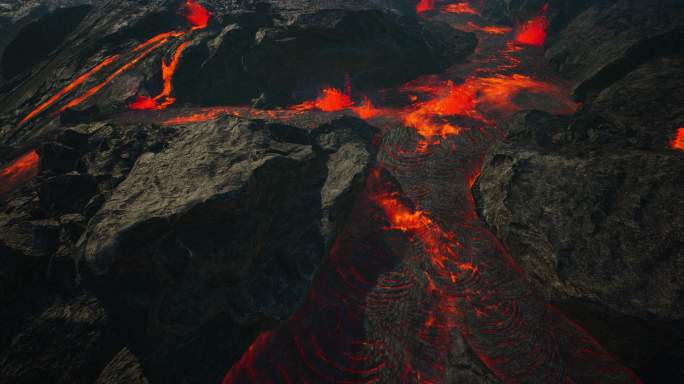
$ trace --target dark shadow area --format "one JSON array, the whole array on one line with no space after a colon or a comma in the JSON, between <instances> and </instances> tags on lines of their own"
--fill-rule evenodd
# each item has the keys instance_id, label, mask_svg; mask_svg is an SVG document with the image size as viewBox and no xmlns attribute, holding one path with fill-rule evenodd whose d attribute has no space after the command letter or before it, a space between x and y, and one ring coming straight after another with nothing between
<instances>
[{"instance_id":1,"label":"dark shadow area","mask_svg":"<svg viewBox=\"0 0 684 384\"><path fill-rule=\"evenodd\" d=\"M0 63L3 77L8 79L30 69L47 58L56 49L62 44L69 34L75 30L92 8L90 5L79 6L60 9L46 15L23 28L12 42L8 44Z\"/></svg>"}]
</instances>

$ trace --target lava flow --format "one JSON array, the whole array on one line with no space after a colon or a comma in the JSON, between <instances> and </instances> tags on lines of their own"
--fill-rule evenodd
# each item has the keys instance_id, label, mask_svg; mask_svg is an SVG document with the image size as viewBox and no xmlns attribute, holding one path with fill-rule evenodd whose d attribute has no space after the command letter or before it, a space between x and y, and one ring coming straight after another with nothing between
<instances>
[{"instance_id":1,"label":"lava flow","mask_svg":"<svg viewBox=\"0 0 684 384\"><path fill-rule=\"evenodd\" d=\"M674 138L671 143L671 148L676 150L683 151L684 151L684 127L678 129L676 133Z\"/></svg>"},{"instance_id":2,"label":"lava flow","mask_svg":"<svg viewBox=\"0 0 684 384\"><path fill-rule=\"evenodd\" d=\"M469 3L465 2L457 3L445 5L442 9L444 12L458 14L463 14L480 15L480 12L472 7Z\"/></svg>"},{"instance_id":3,"label":"lava flow","mask_svg":"<svg viewBox=\"0 0 684 384\"><path fill-rule=\"evenodd\" d=\"M477 31L482 32L487 34L498 35L504 35L511 32L513 30L509 27L501 26L481 26L469 20L465 25L461 25L457 26L457 28L467 32L473 32Z\"/></svg>"},{"instance_id":4,"label":"lava flow","mask_svg":"<svg viewBox=\"0 0 684 384\"><path fill-rule=\"evenodd\" d=\"M118 77L132 68L140 62L173 39L181 39L188 36L188 31L171 31L158 34L131 49L131 57L99 82L87 89L78 96L67 101L57 110L57 114L78 106L90 99ZM162 70L163 88L160 94L153 98L151 97L140 96L130 104L130 109L163 109L174 103L176 99L171 96L172 90L172 79L184 51L189 46L189 41L185 40L177 47L169 63L162 62ZM117 62L125 60L125 54L111 55L71 82L20 120L19 125L22 125L35 118L58 102L68 94L75 90L101 71ZM186 0L183 6L184 15L190 27L189 32L206 28L211 16L210 12L194 0Z\"/></svg>"},{"instance_id":5,"label":"lava flow","mask_svg":"<svg viewBox=\"0 0 684 384\"><path fill-rule=\"evenodd\" d=\"M19 184L30 180L37 175L38 171L39 156L35 150L32 150L18 158L5 168L0 171L0 196L6 194Z\"/></svg>"},{"instance_id":6,"label":"lava flow","mask_svg":"<svg viewBox=\"0 0 684 384\"><path fill-rule=\"evenodd\" d=\"M586 383L639 383L637 378L583 329L548 304L529 286L523 273L479 217L471 190L480 172L483 156L500 134L496 122L523 108L520 103L537 100L530 95L541 95L542 101L531 106L555 113L573 113L577 107L563 87L519 72L526 54L539 54L524 49L530 40L519 34L511 41L503 41L502 35L486 33L483 37L502 44L497 51L472 61L486 66L452 68L451 73L467 72L461 79L448 75L423 77L388 92L411 103L393 108L377 108L368 103L371 119L379 118L383 129L377 167L372 170L348 220L351 224L341 231L319 269L313 285L300 309L279 327L260 336L224 377L224 383L439 383L454 379L460 357L453 357L453 346L466 343L485 365L501 382ZM317 98L271 114L346 112L360 116L349 88L344 91L328 88ZM417 10L424 12L434 7L434 1L421 1ZM534 19L525 25L539 24Z\"/></svg>"},{"instance_id":7,"label":"lava flow","mask_svg":"<svg viewBox=\"0 0 684 384\"><path fill-rule=\"evenodd\" d=\"M171 96L172 90L172 83L174 75L183 53L189 44L187 40L181 44L175 51L171 60L169 63L162 62L162 72L163 88L160 94L155 97L143 96L138 96L129 106L130 109L135 110L161 110L166 108L175 102L175 98Z\"/></svg>"},{"instance_id":8,"label":"lava flow","mask_svg":"<svg viewBox=\"0 0 684 384\"><path fill-rule=\"evenodd\" d=\"M547 3L543 8L541 14L523 24L517 33L516 37L516 41L521 44L536 46L543 46L546 40L547 34L547 29L549 25L549 21L546 15L545 15L549 8Z\"/></svg>"},{"instance_id":9,"label":"lava flow","mask_svg":"<svg viewBox=\"0 0 684 384\"><path fill-rule=\"evenodd\" d=\"M435 5L435 0L420 0L418 4L416 6L416 12L418 13L422 13L430 11L434 9Z\"/></svg>"}]
</instances>

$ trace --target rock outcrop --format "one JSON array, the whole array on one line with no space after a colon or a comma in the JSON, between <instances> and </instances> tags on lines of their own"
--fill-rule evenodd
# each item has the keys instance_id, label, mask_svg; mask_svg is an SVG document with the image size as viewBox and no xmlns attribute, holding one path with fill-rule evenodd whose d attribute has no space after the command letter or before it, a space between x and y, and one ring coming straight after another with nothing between
<instances>
[{"instance_id":1,"label":"rock outcrop","mask_svg":"<svg viewBox=\"0 0 684 384\"><path fill-rule=\"evenodd\" d=\"M684 212L678 208L684 196L682 153L670 147L678 127L684 126L682 27L684 8L679 2L642 2L619 1L609 3L583 4L581 9L557 8L558 14L575 15L566 20L554 19L560 31L548 41L546 56L553 67L573 84L575 96L585 104L575 116L553 116L539 112L522 112L507 124L508 139L492 148L485 162L478 190L483 216L528 274L532 283L551 300L589 329L602 342L640 370L644 379L657 381L682 376L680 369L684 342L683 274Z\"/></svg>"}]
</instances>

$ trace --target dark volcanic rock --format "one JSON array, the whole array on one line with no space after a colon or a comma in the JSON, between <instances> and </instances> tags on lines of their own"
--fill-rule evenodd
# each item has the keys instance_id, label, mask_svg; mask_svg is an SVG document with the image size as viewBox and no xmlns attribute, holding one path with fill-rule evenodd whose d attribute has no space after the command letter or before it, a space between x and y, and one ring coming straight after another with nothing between
<instances>
[{"instance_id":1,"label":"dark volcanic rock","mask_svg":"<svg viewBox=\"0 0 684 384\"><path fill-rule=\"evenodd\" d=\"M579 2L572 6L566 2L552 5L552 27L560 33L550 36L546 57L559 72L574 84L576 96L584 101L583 109L574 116L559 117L536 112L520 113L507 125L509 140L493 147L487 156L477 192L483 216L528 274L533 284L564 311L590 330L602 343L629 363L649 382L675 382L684 378L680 369L684 354L684 276L681 271L684 264L684 212L678 206L684 197L682 154L669 148L676 128L683 125L684 88L682 38L683 3L675 1L612 2Z\"/></svg>"},{"instance_id":2,"label":"dark volcanic rock","mask_svg":"<svg viewBox=\"0 0 684 384\"><path fill-rule=\"evenodd\" d=\"M133 332L132 348L143 357L143 363L158 381L180 376L191 382L218 381L231 360L236 360L258 332L290 316L305 294L328 243L349 203L362 184L373 157L368 147L374 133L366 124L353 119L338 120L312 133L288 126L230 119L223 120L190 127L179 135L165 151L141 155L126 179L119 185L89 224L85 253L90 279L109 310L117 315ZM204 357L209 352L221 357L207 363Z\"/></svg>"},{"instance_id":3,"label":"dark volcanic rock","mask_svg":"<svg viewBox=\"0 0 684 384\"><path fill-rule=\"evenodd\" d=\"M603 2L591 3L568 24L553 41L547 52L547 59L561 74L574 82L576 96L583 99L617 81L642 64L656 57L682 54L684 43L684 4L677 0L653 1L638 2L638 8L634 1L623 0L614 2Z\"/></svg>"},{"instance_id":4,"label":"dark volcanic rock","mask_svg":"<svg viewBox=\"0 0 684 384\"><path fill-rule=\"evenodd\" d=\"M681 154L620 150L605 152L598 148L563 148L554 150L554 143L512 135L507 143L499 145L488 157L480 184L484 207L484 216L500 237L520 260L532 279L547 296L557 301L572 297L597 301L622 313L647 318L684 319L684 302L680 299L684 285L683 265L684 218L676 206L684 196L684 180L675 176L684 174L684 165ZM535 121L534 113L519 117L513 124L525 124L515 132L552 135L548 121Z\"/></svg>"},{"instance_id":5,"label":"dark volcanic rock","mask_svg":"<svg viewBox=\"0 0 684 384\"><path fill-rule=\"evenodd\" d=\"M311 98L324 85L342 86L348 80L353 89L375 89L400 84L421 74L438 71L469 54L475 46L475 36L457 31L450 27L418 22L405 13L400 16L376 2L331 2L326 7L310 2L299 2L298 6L282 9L277 2L273 2L273 9L257 8L254 12L241 15L227 15L224 23L230 21L216 37L195 47L189 55L190 63L179 69L178 82L180 99L198 104L244 103L263 95L271 104L278 105L290 103L295 99Z\"/></svg>"},{"instance_id":6,"label":"dark volcanic rock","mask_svg":"<svg viewBox=\"0 0 684 384\"><path fill-rule=\"evenodd\" d=\"M112 357L121 341L115 334L104 309L92 295L84 294L66 301L56 298L47 298L53 302L38 308L34 314L21 314L21 324L9 341L2 340L2 347L0 351L0 381L27 384L42 382L63 383L92 383L106 363ZM9 321L3 321L3 328L13 326L16 319ZM39 302L45 302L46 298L40 298Z\"/></svg>"}]
</instances>

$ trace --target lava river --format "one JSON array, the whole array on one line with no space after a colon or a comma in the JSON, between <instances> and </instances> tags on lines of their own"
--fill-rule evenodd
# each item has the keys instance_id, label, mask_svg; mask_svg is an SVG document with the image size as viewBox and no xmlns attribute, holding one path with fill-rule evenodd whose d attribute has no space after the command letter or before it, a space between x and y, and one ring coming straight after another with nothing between
<instances>
[{"instance_id":1,"label":"lava river","mask_svg":"<svg viewBox=\"0 0 684 384\"><path fill-rule=\"evenodd\" d=\"M527 283L524 274L478 216L471 191L488 147L506 135L497 123L518 110L536 108L559 114L574 112L578 106L568 98L566 87L546 72L542 57L546 35L548 6L543 8L537 16L515 28L488 25L480 18L481 2L448 2L421 0L415 9L424 17L438 17L458 28L477 33L480 46L467 62L438 75L422 77L395 89L360 95L349 87L323 89L318 98L273 111L231 106L160 111L174 104L172 79L193 31L207 27L210 14L192 0L184 4L190 29L163 33L135 46L130 52L109 56L42 103L21 120L22 125L51 110L56 114L85 102L121 74L165 45L174 47L162 64L163 90L157 95L140 95L128 106L134 110L154 110L156 121L164 125L181 125L211 120L226 114L295 122L325 116L354 115L382 129L378 139L378 163L367 177L365 191L357 198L346 227L337 236L299 310L276 329L260 335L225 377L223 383L451 383L460 371L455 345L468 345L487 369L504 383L620 383L639 382L635 375L605 350L587 332L544 301ZM38 156L32 151L0 175L7 179L27 178L33 171ZM103 79L91 85L90 77L107 72ZM682 145L680 136L672 142L673 149ZM76 89L82 89L79 96L67 99Z\"/></svg>"},{"instance_id":2,"label":"lava river","mask_svg":"<svg viewBox=\"0 0 684 384\"><path fill-rule=\"evenodd\" d=\"M277 329L260 335L242 358L226 375L223 383L432 383L459 382L453 346L466 343L493 374L504 383L623 383L640 382L638 378L598 344L585 330L552 307L527 285L524 274L477 215L471 188L475 184L487 147L504 136L496 122L523 108L537 108L560 114L574 112L578 106L567 98L567 90L560 82L536 79L532 74L550 78L540 64L546 31L548 7L514 31L500 26L480 27L479 11L465 2L442 8L440 17L454 17L453 24L468 27L479 35L480 47L467 63L455 67L440 76L425 76L394 90L377 93L373 103L366 96L353 97L351 89L324 89L319 98L274 112L232 108L212 109L167 120L167 124L201 121L228 114L293 120L296 115L309 112L332 113L343 111L382 127L377 165L369 174L364 192L356 202L347 226L334 242L300 310ZM405 100L405 104L382 108L382 94ZM435 1L420 1L417 11L421 13L436 9Z\"/></svg>"}]
</instances>

